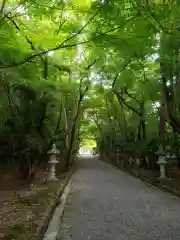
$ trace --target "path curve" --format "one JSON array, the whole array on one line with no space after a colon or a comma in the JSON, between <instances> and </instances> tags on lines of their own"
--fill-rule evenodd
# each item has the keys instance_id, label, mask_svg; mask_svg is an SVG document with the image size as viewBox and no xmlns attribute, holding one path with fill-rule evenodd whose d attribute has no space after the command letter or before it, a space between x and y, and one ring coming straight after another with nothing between
<instances>
[{"instance_id":1,"label":"path curve","mask_svg":"<svg viewBox=\"0 0 180 240\"><path fill-rule=\"evenodd\" d=\"M78 168L73 177L73 185L65 211L64 218L59 233L59 240L63 239L84 240L170 240L180 240L180 200L173 196L157 188L147 185L141 181L114 167L99 160L88 158L79 161Z\"/></svg>"}]
</instances>

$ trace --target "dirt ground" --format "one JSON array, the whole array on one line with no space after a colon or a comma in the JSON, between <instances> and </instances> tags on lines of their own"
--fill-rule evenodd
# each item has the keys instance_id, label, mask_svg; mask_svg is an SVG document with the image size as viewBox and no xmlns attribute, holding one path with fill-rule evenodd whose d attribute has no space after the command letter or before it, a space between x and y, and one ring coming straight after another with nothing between
<instances>
[{"instance_id":1,"label":"dirt ground","mask_svg":"<svg viewBox=\"0 0 180 240\"><path fill-rule=\"evenodd\" d=\"M63 185L69 173L63 173L58 176L59 180L55 182L51 183L44 183L44 179L48 173L44 171L42 172L38 172L36 179L30 187L26 184L22 182L17 179L7 178L5 182L1 181L0 186L0 239L5 240L25 240L23 239L30 240L36 239L36 234L39 227L42 223L46 212L48 208L52 203L53 199L55 199L57 195L58 191Z\"/></svg>"},{"instance_id":2,"label":"dirt ground","mask_svg":"<svg viewBox=\"0 0 180 240\"><path fill-rule=\"evenodd\" d=\"M168 169L167 174L167 180L160 181L163 186L166 186L171 189L180 193L180 170L176 167L171 167L173 168ZM159 171L155 171L153 172L150 170L145 169L141 168L137 169L138 168L135 168L131 170L138 175L138 174L144 177L153 181L154 182L159 182L158 179L159 175Z\"/></svg>"}]
</instances>

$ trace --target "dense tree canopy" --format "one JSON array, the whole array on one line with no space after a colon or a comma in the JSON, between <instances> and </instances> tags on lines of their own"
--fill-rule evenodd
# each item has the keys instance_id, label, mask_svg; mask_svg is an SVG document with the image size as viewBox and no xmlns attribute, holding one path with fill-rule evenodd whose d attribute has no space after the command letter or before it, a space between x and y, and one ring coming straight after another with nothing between
<instances>
[{"instance_id":1,"label":"dense tree canopy","mask_svg":"<svg viewBox=\"0 0 180 240\"><path fill-rule=\"evenodd\" d=\"M180 91L179 67L180 25L180 5L179 1L150 0L103 0L59 0L55 1L41 0L2 0L0 8L0 83L1 99L0 152L1 164L6 170L9 165L16 165L22 174L27 177L29 168L42 162L47 151L54 141L61 150L61 153L65 160L65 165L68 169L70 163L84 139L92 139L96 140L101 153L111 158L115 153L118 144L121 148L121 153L128 164L129 159L139 157L143 166L155 167L156 159L154 155L158 148L159 144L171 146L171 151L175 153L180 168L179 144L180 124L180 101L178 96Z\"/></svg>"}]
</instances>

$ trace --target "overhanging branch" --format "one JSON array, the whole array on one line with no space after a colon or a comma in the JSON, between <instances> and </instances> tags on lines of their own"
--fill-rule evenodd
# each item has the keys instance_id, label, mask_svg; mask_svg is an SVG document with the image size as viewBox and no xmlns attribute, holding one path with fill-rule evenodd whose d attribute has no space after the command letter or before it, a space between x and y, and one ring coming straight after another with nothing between
<instances>
[{"instance_id":1,"label":"overhanging branch","mask_svg":"<svg viewBox=\"0 0 180 240\"><path fill-rule=\"evenodd\" d=\"M1 14L2 13L5 7L6 1L7 0L3 0L2 3L0 10Z\"/></svg>"},{"instance_id":2,"label":"overhanging branch","mask_svg":"<svg viewBox=\"0 0 180 240\"><path fill-rule=\"evenodd\" d=\"M140 116L140 112L127 103L121 95L115 90L113 90L113 91L117 98L120 104L124 104L126 107L134 112L139 116Z\"/></svg>"},{"instance_id":3,"label":"overhanging branch","mask_svg":"<svg viewBox=\"0 0 180 240\"><path fill-rule=\"evenodd\" d=\"M16 63L11 64L6 66L0 66L0 69L5 69L7 68L19 66L27 62L28 62L34 58L39 56L44 55L52 51L55 51L61 49L73 47L90 42L92 40L80 42L78 43L65 45L65 43L69 42L71 40L75 39L93 20L98 14L100 12L101 8L99 8L94 14L83 26L78 32L72 35L66 39L60 44L53 48L51 48L47 50L43 50L28 57L23 60ZM11 17L6 16L13 24L17 30L21 30L20 29L13 19L9 18Z\"/></svg>"},{"instance_id":4,"label":"overhanging branch","mask_svg":"<svg viewBox=\"0 0 180 240\"><path fill-rule=\"evenodd\" d=\"M81 77L80 82L79 93L80 91L80 97L81 101L84 97L84 96L88 90L89 89L89 85L85 85L87 86L85 88L83 92L82 89L82 84L84 77L85 76ZM86 68L85 71L90 70L90 68L98 61L96 60L95 60L89 64Z\"/></svg>"},{"instance_id":5,"label":"overhanging branch","mask_svg":"<svg viewBox=\"0 0 180 240\"><path fill-rule=\"evenodd\" d=\"M139 104L140 104L140 101L129 93L127 92L129 91L125 90L122 92L124 93L130 98L134 100Z\"/></svg>"},{"instance_id":6,"label":"overhanging branch","mask_svg":"<svg viewBox=\"0 0 180 240\"><path fill-rule=\"evenodd\" d=\"M18 62L13 63L5 66L0 66L0 70L6 69L7 68L16 67L24 64L31 61L32 59L41 55L44 55L50 52L62 49L71 48L75 47L79 45L81 45L92 42L93 41L101 38L105 34L112 32L121 28L128 22L136 18L138 16L135 16L129 19L123 23L119 26L115 28L113 28L92 38L88 40L72 44L68 44L66 45L64 44L73 39L82 32L93 19L97 15L100 10L100 8L87 23L75 34L66 39L60 44L52 48L40 51L40 52L33 54Z\"/></svg>"},{"instance_id":7,"label":"overhanging branch","mask_svg":"<svg viewBox=\"0 0 180 240\"><path fill-rule=\"evenodd\" d=\"M128 61L123 67L116 75L114 79L112 84L112 88L114 88L115 84L116 84L117 78L123 70L125 70L128 65L132 62L132 59Z\"/></svg>"}]
</instances>

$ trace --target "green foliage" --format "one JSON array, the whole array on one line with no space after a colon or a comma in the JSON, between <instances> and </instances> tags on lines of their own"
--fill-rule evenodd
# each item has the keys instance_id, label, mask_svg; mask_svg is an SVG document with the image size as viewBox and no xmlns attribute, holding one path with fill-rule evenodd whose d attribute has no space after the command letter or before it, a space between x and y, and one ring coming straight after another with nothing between
<instances>
[{"instance_id":1,"label":"green foliage","mask_svg":"<svg viewBox=\"0 0 180 240\"><path fill-rule=\"evenodd\" d=\"M2 165L14 163L21 169L42 161L44 155L54 140L67 159L79 145L96 140L103 149L115 152L117 144L121 145L127 155L137 155L143 158L149 151L150 142L157 146L159 142L159 126L168 123L167 131L170 136L180 133L179 110L180 102L178 96L180 92L179 85L179 14L180 6L178 1L171 1L165 4L164 1L104 1L104 3L89 0L85 1L76 0L72 1L49 1L45 0L31 1L13 1L7 0L0 13L0 90L1 94L0 115L0 142L1 150L0 154ZM165 134L161 131L160 135L163 139ZM142 149L136 154L137 148Z\"/></svg>"}]
</instances>

